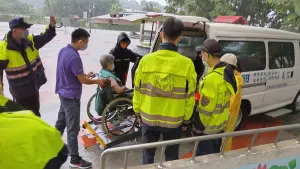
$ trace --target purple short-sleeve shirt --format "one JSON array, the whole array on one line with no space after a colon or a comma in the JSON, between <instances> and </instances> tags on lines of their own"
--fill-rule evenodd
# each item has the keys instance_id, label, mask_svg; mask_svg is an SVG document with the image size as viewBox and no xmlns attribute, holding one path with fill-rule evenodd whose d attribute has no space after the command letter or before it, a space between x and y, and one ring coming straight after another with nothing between
<instances>
[{"instance_id":1,"label":"purple short-sleeve shirt","mask_svg":"<svg viewBox=\"0 0 300 169\"><path fill-rule=\"evenodd\" d=\"M56 80L56 87L55 92L61 96L66 98L73 99L79 99L81 98L82 90L82 85L79 80L78 81L77 75L84 74L82 61L78 52L70 45L67 46L63 48L62 48L60 52L59 52L57 65Z\"/></svg>"}]
</instances>

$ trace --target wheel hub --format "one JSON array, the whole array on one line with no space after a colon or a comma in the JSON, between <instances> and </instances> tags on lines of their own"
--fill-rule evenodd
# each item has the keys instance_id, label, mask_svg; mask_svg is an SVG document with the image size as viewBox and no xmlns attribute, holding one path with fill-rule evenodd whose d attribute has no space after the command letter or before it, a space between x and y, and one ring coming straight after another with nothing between
<instances>
[{"instance_id":1,"label":"wheel hub","mask_svg":"<svg viewBox=\"0 0 300 169\"><path fill-rule=\"evenodd\" d=\"M300 95L299 95L296 100L296 111L300 111Z\"/></svg>"}]
</instances>

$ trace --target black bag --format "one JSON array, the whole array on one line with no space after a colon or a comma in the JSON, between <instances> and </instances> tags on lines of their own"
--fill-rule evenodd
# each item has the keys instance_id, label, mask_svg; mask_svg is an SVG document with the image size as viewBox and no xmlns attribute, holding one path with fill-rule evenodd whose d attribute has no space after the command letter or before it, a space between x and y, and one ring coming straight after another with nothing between
<instances>
[{"instance_id":1,"label":"black bag","mask_svg":"<svg viewBox=\"0 0 300 169\"><path fill-rule=\"evenodd\" d=\"M44 69L45 70L43 66L40 67L40 70L38 67L35 73L33 70L32 65L31 65L27 56L27 53L25 51L21 51L21 54L25 62L30 73L31 78L32 76L32 80L34 84L34 86L36 91L39 91L40 87L46 83L47 81L47 79L45 73Z\"/></svg>"}]
</instances>

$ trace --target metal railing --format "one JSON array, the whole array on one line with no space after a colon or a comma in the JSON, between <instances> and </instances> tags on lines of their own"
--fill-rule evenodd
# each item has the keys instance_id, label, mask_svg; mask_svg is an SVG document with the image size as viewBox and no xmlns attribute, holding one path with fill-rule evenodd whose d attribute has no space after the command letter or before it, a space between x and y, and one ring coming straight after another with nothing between
<instances>
[{"instance_id":1,"label":"metal railing","mask_svg":"<svg viewBox=\"0 0 300 169\"><path fill-rule=\"evenodd\" d=\"M300 129L300 124L292 124L294 125L289 125L258 129L248 130L235 132L218 134L212 135L200 136L180 139L158 142L143 144L112 148L105 150L101 155L100 161L101 159L100 169L105 169L105 160L107 155L110 154L118 152L125 152L125 155L123 168L126 169L128 166L128 153L129 151L152 148L156 148L161 147L160 159L159 161L158 168L164 168L163 163L164 153L167 146L171 145L195 142L192 155L190 163L195 163L196 152L198 145L200 141L210 140L222 138L225 138L225 143L227 143L228 139L231 137L249 135L253 135L247 150L250 153L255 141L259 135L263 133L275 131L279 131L279 132L274 142L274 147L277 147L277 144L281 135L282 131L296 129ZM224 146L222 146L220 152L220 157L224 157ZM296 142L299 144L300 142L300 137L298 137Z\"/></svg>"}]
</instances>

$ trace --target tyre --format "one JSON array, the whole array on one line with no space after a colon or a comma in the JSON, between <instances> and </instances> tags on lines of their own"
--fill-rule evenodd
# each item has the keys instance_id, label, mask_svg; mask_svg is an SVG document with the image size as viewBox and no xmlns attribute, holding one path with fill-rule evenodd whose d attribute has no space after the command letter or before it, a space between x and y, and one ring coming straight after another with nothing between
<instances>
[{"instance_id":1,"label":"tyre","mask_svg":"<svg viewBox=\"0 0 300 169\"><path fill-rule=\"evenodd\" d=\"M101 116L99 116L97 112L95 110L95 104L96 92L89 100L88 102L86 112L87 110L87 114L90 120L91 120L96 124L101 124Z\"/></svg>"},{"instance_id":2,"label":"tyre","mask_svg":"<svg viewBox=\"0 0 300 169\"><path fill-rule=\"evenodd\" d=\"M245 119L247 114L247 110L246 109L243 105L242 103L241 105L238 117L236 121L235 127L235 131L236 131L240 130L241 126Z\"/></svg>"},{"instance_id":3,"label":"tyre","mask_svg":"<svg viewBox=\"0 0 300 169\"><path fill-rule=\"evenodd\" d=\"M133 110L132 101L130 98L126 97L120 97L115 99L106 106L103 112L101 120L101 123L103 131L109 136L114 136L116 137L125 135L132 131L134 129L137 118Z\"/></svg>"},{"instance_id":4,"label":"tyre","mask_svg":"<svg viewBox=\"0 0 300 169\"><path fill-rule=\"evenodd\" d=\"M293 102L290 106L287 107L291 109L292 109L292 110L294 114L299 112L300 110L300 92L298 92Z\"/></svg>"}]
</instances>

